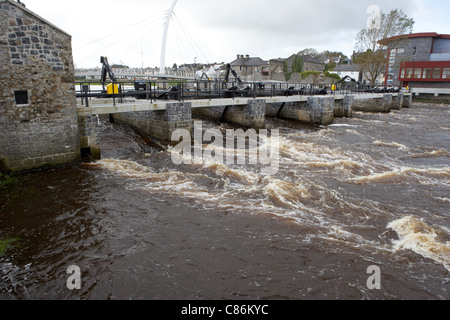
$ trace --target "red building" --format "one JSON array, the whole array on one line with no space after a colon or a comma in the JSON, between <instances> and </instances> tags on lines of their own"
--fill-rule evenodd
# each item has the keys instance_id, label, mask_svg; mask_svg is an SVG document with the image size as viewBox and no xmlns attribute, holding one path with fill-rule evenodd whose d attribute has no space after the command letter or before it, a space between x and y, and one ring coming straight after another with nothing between
<instances>
[{"instance_id":1,"label":"red building","mask_svg":"<svg viewBox=\"0 0 450 320\"><path fill-rule=\"evenodd\" d=\"M450 35L445 35L434 33L415 33L386 39L380 42L388 47L388 61L386 69L387 76L385 85L409 87L416 93L450 94Z\"/></svg>"}]
</instances>

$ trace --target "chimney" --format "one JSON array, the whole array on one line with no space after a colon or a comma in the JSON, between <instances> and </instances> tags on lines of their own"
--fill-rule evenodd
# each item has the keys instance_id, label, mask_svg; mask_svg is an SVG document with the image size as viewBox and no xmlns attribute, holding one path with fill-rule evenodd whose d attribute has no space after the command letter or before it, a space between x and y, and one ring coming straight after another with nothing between
<instances>
[{"instance_id":1,"label":"chimney","mask_svg":"<svg viewBox=\"0 0 450 320\"><path fill-rule=\"evenodd\" d=\"M246 58L248 61L250 57L247 53Z\"/></svg>"},{"instance_id":2,"label":"chimney","mask_svg":"<svg viewBox=\"0 0 450 320\"><path fill-rule=\"evenodd\" d=\"M241 57L241 55L239 54L237 54L237 59L240 59Z\"/></svg>"}]
</instances>

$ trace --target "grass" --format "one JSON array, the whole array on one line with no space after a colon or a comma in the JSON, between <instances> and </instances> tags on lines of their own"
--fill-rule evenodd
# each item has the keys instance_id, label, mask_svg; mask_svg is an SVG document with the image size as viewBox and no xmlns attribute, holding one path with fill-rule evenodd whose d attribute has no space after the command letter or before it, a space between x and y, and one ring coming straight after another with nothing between
<instances>
[{"instance_id":1,"label":"grass","mask_svg":"<svg viewBox=\"0 0 450 320\"><path fill-rule=\"evenodd\" d=\"M0 190L5 189L12 186L16 185L18 179L11 175L5 174L0 173Z\"/></svg>"},{"instance_id":2,"label":"grass","mask_svg":"<svg viewBox=\"0 0 450 320\"><path fill-rule=\"evenodd\" d=\"M4 255L8 249L15 246L15 244L20 240L16 238L12 238L2 241L0 239L0 256Z\"/></svg>"}]
</instances>

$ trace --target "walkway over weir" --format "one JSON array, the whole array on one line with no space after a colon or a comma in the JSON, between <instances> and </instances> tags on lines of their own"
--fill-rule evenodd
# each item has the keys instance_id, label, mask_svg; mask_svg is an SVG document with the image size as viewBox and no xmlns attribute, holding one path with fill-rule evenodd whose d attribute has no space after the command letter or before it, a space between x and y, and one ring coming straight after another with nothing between
<instances>
[{"instance_id":1,"label":"walkway over weir","mask_svg":"<svg viewBox=\"0 0 450 320\"><path fill-rule=\"evenodd\" d=\"M123 103L118 102L114 103L112 98L106 99L91 100L88 107L79 104L79 100L77 109L80 116L91 115L104 115L126 113L132 112L155 111L167 110L168 106L178 102L177 100L155 101L124 99ZM243 106L248 105L249 101L254 99L246 97L240 97L238 98L206 99L196 100L186 100L182 103L190 103L192 109L231 106ZM327 97L338 101L343 100L347 97L353 97L355 104L369 104L369 102L376 102L383 99L386 94L365 94L343 95L342 94L326 96L322 96L322 98ZM258 97L259 100L263 99L268 104L299 103L308 102L310 98L318 96L279 96L277 97ZM366 111L371 112L388 112L392 107L387 109L381 103L379 109L372 107L362 108ZM394 98L400 95L396 93L391 95ZM407 93L402 95L408 97L412 95Z\"/></svg>"},{"instance_id":2,"label":"walkway over weir","mask_svg":"<svg viewBox=\"0 0 450 320\"><path fill-rule=\"evenodd\" d=\"M171 140L173 132L179 129L192 130L193 121L194 117L209 118L216 121L225 122L247 129L265 129L265 117L276 117L295 120L314 125L331 125L336 117L352 117L353 111L376 112L388 112L393 109L399 110L404 107L410 107L412 100L412 94L399 92L397 93L371 93L347 94L268 96L181 100L141 100L130 97L93 99L89 100L89 107L82 105L80 100L77 109L79 120L81 148L85 150L89 150L92 155L100 155L100 147L97 142L99 116L106 115L113 121L126 124L154 138L167 145L174 144Z\"/></svg>"}]
</instances>

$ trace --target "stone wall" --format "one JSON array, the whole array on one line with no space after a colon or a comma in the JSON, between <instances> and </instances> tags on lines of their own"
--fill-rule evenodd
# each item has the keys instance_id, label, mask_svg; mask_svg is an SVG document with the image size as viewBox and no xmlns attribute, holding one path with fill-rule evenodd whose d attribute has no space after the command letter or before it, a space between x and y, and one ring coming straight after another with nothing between
<instances>
[{"instance_id":1,"label":"stone wall","mask_svg":"<svg viewBox=\"0 0 450 320\"><path fill-rule=\"evenodd\" d=\"M246 105L241 105L222 107L217 107L199 108L193 109L193 115L203 117L210 118L216 121L226 122L246 128L261 129L265 128L265 121L266 117L273 117L291 119L315 125L328 125L333 123L335 117L352 117L354 101L354 97L349 96L337 101L334 97L314 96L316 97L308 97L307 101L275 103L268 103L263 99L250 99ZM339 110L335 109L337 105Z\"/></svg>"},{"instance_id":2,"label":"stone wall","mask_svg":"<svg viewBox=\"0 0 450 320\"><path fill-rule=\"evenodd\" d=\"M100 118L98 115L87 115L85 116L79 116L78 120L79 124L80 148L82 152L82 155L91 156L95 160L101 159L101 153L100 146L98 140Z\"/></svg>"},{"instance_id":3,"label":"stone wall","mask_svg":"<svg viewBox=\"0 0 450 320\"><path fill-rule=\"evenodd\" d=\"M265 129L265 118L267 114L267 109L272 105L266 104L266 100L262 99L249 99L247 105L236 105L202 108L196 108L192 110L194 117L205 118L211 119L215 121L230 123L244 128L261 129Z\"/></svg>"},{"instance_id":4,"label":"stone wall","mask_svg":"<svg viewBox=\"0 0 450 320\"><path fill-rule=\"evenodd\" d=\"M358 99L355 99L354 104L353 111L370 112L390 112L393 106L393 94L386 94L381 98L374 98L369 96L365 97L358 97Z\"/></svg>"},{"instance_id":5,"label":"stone wall","mask_svg":"<svg viewBox=\"0 0 450 320\"><path fill-rule=\"evenodd\" d=\"M262 99L255 99L253 100L249 100L247 105L243 106L229 106L224 112L222 121L230 123L246 128L250 128L258 130L261 129L265 129L266 102L266 100Z\"/></svg>"},{"instance_id":6,"label":"stone wall","mask_svg":"<svg viewBox=\"0 0 450 320\"><path fill-rule=\"evenodd\" d=\"M304 102L288 102L281 106L281 108L278 112L278 116L282 118L292 119L311 124L318 125L328 125L333 123L334 119L335 101L335 97L308 97L308 100Z\"/></svg>"},{"instance_id":7,"label":"stone wall","mask_svg":"<svg viewBox=\"0 0 450 320\"><path fill-rule=\"evenodd\" d=\"M226 106L217 106L219 107L199 108L192 109L192 115L193 117L202 118L206 118L211 119L215 121L222 121L222 118L227 108Z\"/></svg>"},{"instance_id":8,"label":"stone wall","mask_svg":"<svg viewBox=\"0 0 450 320\"><path fill-rule=\"evenodd\" d=\"M344 97L344 99L335 99L334 117L339 118L345 117L346 118L350 118L353 116L353 112L354 96L348 95Z\"/></svg>"},{"instance_id":9,"label":"stone wall","mask_svg":"<svg viewBox=\"0 0 450 320\"><path fill-rule=\"evenodd\" d=\"M72 162L80 157L78 121L76 109L73 62L71 44L71 37L14 1L5 0L0 2L0 125L2 131L0 142L0 155L12 170L17 171Z\"/></svg>"},{"instance_id":10,"label":"stone wall","mask_svg":"<svg viewBox=\"0 0 450 320\"><path fill-rule=\"evenodd\" d=\"M164 144L173 144L171 140L173 132L179 129L185 129L191 132L192 130L192 112L191 103L186 102L184 103L171 103L167 105L167 109L163 111L150 111L116 114L113 115L114 121L124 123L139 131L144 133L157 139Z\"/></svg>"}]
</instances>

